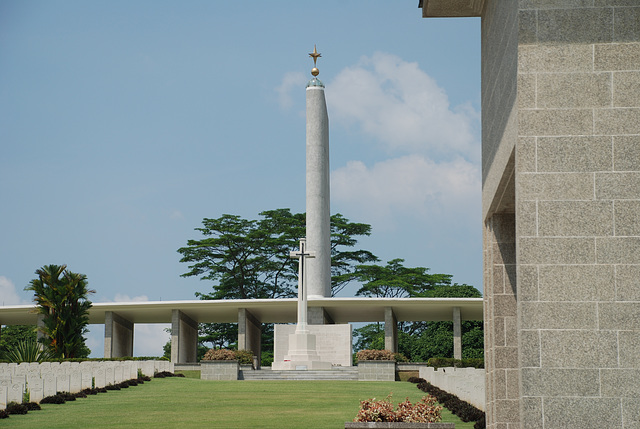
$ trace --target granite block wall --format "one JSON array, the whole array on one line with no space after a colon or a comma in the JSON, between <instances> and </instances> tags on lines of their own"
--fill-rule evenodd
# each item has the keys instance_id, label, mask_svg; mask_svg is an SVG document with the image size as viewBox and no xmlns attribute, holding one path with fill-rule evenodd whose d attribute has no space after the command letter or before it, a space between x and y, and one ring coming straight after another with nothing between
<instances>
[{"instance_id":1,"label":"granite block wall","mask_svg":"<svg viewBox=\"0 0 640 429\"><path fill-rule=\"evenodd\" d=\"M516 211L515 220L517 269L521 428L537 428L640 427L640 363L637 357L640 347L640 158L640 2L631 0L520 0L518 55L518 132L515 181Z\"/></svg>"}]
</instances>

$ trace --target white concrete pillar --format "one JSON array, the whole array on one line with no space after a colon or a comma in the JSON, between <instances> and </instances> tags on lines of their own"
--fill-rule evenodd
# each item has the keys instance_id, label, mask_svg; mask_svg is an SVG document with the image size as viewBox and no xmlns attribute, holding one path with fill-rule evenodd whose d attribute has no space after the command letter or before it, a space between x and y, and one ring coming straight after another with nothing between
<instances>
[{"instance_id":1,"label":"white concrete pillar","mask_svg":"<svg viewBox=\"0 0 640 429\"><path fill-rule=\"evenodd\" d=\"M261 358L261 323L254 315L244 308L238 308L238 350L250 350L257 359L258 368L260 366Z\"/></svg>"},{"instance_id":2,"label":"white concrete pillar","mask_svg":"<svg viewBox=\"0 0 640 429\"><path fill-rule=\"evenodd\" d=\"M462 359L461 326L461 314L460 307L453 307L453 331L454 353L454 359Z\"/></svg>"},{"instance_id":3,"label":"white concrete pillar","mask_svg":"<svg viewBox=\"0 0 640 429\"><path fill-rule=\"evenodd\" d=\"M171 362L176 363L191 363L197 361L198 325L199 324L180 310L174 309L172 313L171 350Z\"/></svg>"},{"instance_id":4,"label":"white concrete pillar","mask_svg":"<svg viewBox=\"0 0 640 429\"><path fill-rule=\"evenodd\" d=\"M397 323L397 319L393 311L392 307L385 307L385 349L389 350L395 353L399 352L398 351L398 340Z\"/></svg>"},{"instance_id":5,"label":"white concrete pillar","mask_svg":"<svg viewBox=\"0 0 640 429\"><path fill-rule=\"evenodd\" d=\"M134 326L132 322L113 312L107 311L105 314L105 339L104 358L133 356L133 344Z\"/></svg>"}]
</instances>

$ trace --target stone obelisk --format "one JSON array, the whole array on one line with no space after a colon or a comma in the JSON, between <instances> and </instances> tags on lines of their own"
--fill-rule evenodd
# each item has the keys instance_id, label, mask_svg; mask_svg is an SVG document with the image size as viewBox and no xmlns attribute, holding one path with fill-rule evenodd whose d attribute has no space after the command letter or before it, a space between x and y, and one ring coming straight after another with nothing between
<instances>
[{"instance_id":1,"label":"stone obelisk","mask_svg":"<svg viewBox=\"0 0 640 429\"><path fill-rule=\"evenodd\" d=\"M308 83L306 89L306 235L307 249L316 255L314 259L308 261L307 276L308 298L322 298L331 296L330 200L329 140L329 125L324 90L324 84L317 78L319 71L316 66L317 59L321 56L314 45L314 52L309 54L314 60L314 67L311 72L313 77Z\"/></svg>"}]
</instances>

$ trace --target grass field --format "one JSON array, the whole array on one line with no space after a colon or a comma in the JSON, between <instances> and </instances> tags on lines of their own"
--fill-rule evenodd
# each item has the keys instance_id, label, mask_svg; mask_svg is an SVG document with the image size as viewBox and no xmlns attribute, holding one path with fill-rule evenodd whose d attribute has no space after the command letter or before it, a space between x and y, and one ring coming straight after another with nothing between
<instances>
[{"instance_id":1,"label":"grass field","mask_svg":"<svg viewBox=\"0 0 640 429\"><path fill-rule=\"evenodd\" d=\"M43 410L30 412L26 415L13 415L8 419L0 420L0 427L23 428L122 428L141 427L170 428L344 428L344 422L352 420L357 413L360 400L376 397L382 399L392 392L395 404L409 397L413 403L425 395L413 384L406 382L301 381L207 381L191 378L154 379L144 384L119 391L112 391L60 405L46 404L42 405ZM473 423L463 423L444 409L443 420L455 422L457 429L473 429Z\"/></svg>"}]
</instances>

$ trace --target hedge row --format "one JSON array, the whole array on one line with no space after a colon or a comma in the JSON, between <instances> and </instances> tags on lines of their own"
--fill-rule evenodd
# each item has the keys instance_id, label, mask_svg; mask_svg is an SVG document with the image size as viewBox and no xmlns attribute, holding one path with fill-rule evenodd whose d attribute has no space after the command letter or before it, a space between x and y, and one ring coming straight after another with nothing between
<instances>
[{"instance_id":1,"label":"hedge row","mask_svg":"<svg viewBox=\"0 0 640 429\"><path fill-rule=\"evenodd\" d=\"M417 387L421 390L437 398L437 401L457 416L464 422L475 421L474 429L483 429L486 427L485 418L485 413L469 403L460 399L457 396L444 391L422 379L414 379L413 382L420 381Z\"/></svg>"},{"instance_id":2,"label":"hedge row","mask_svg":"<svg viewBox=\"0 0 640 429\"><path fill-rule=\"evenodd\" d=\"M480 358L457 359L451 358L430 358L427 363L430 366L435 368L446 367L466 368L467 367L480 368L484 368L484 359Z\"/></svg>"}]
</instances>

